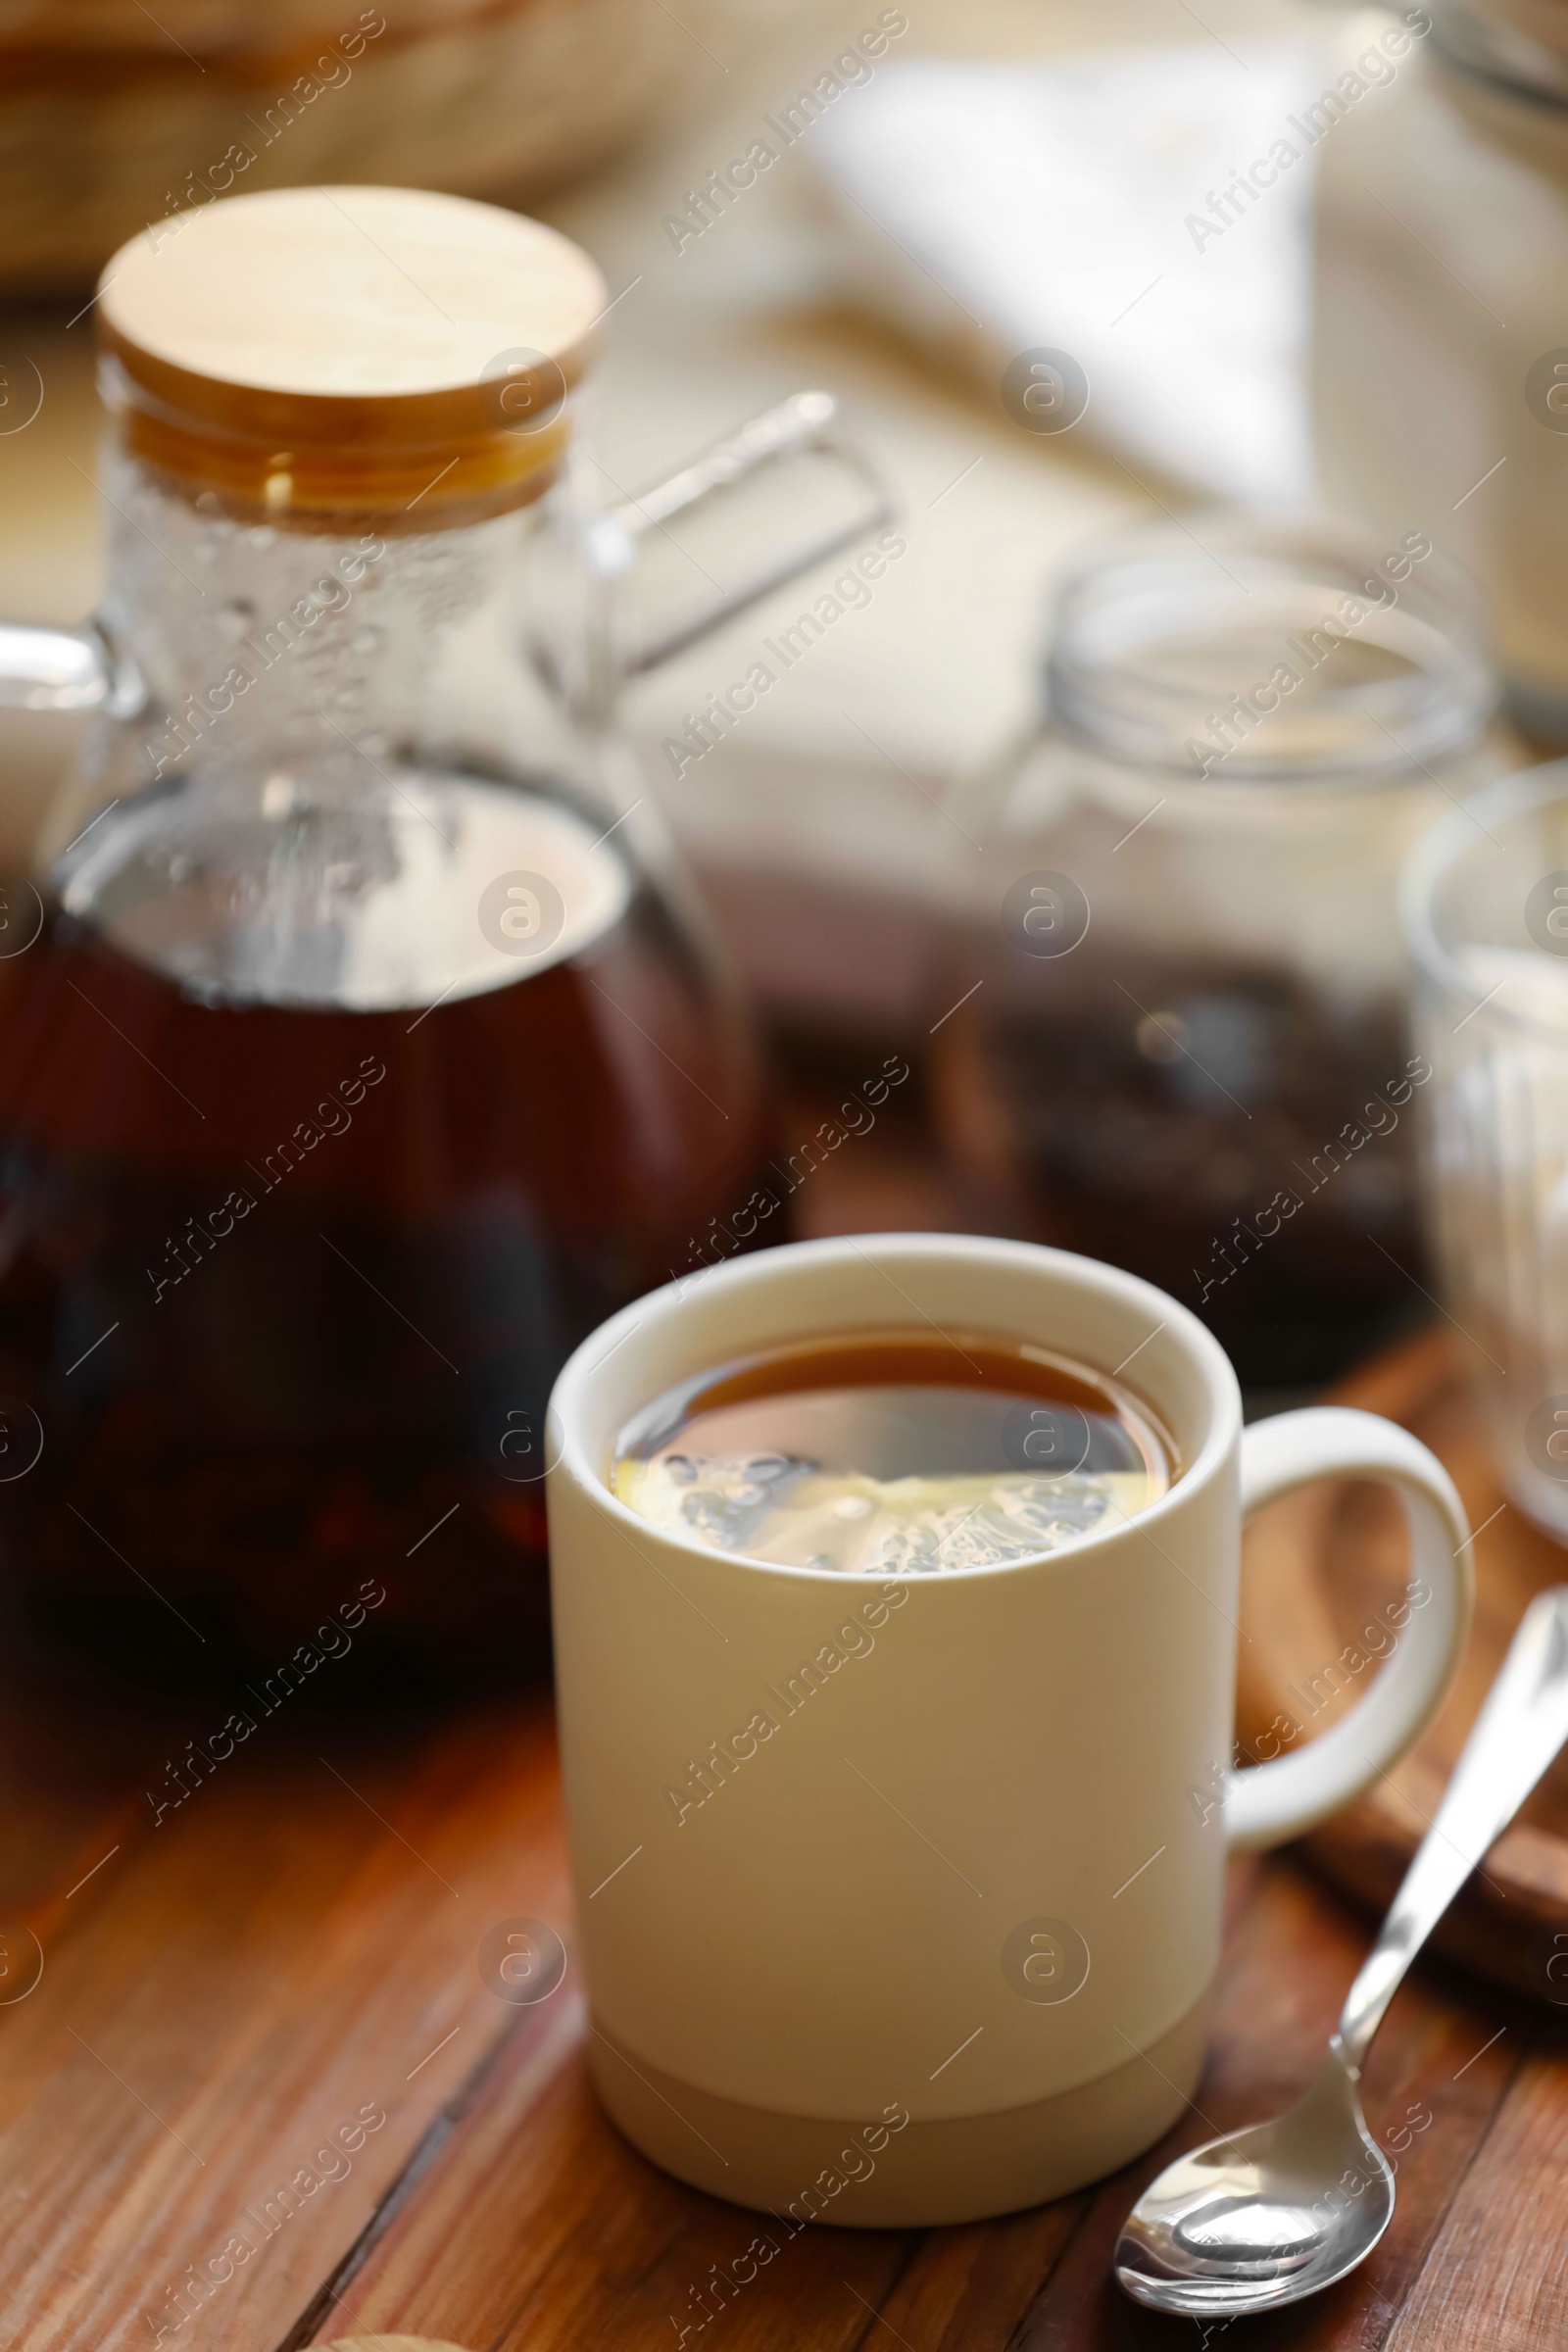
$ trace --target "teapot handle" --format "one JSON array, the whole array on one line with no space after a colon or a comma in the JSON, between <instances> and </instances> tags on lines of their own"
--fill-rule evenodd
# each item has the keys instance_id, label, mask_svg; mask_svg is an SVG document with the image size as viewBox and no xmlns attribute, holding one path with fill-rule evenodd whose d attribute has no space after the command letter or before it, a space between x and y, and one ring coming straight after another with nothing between
<instances>
[{"instance_id":1,"label":"teapot handle","mask_svg":"<svg viewBox=\"0 0 1568 2352\"><path fill-rule=\"evenodd\" d=\"M827 514L804 537L766 554L730 585L621 649L622 675L637 675L657 666L819 563L825 562L893 519L894 502L869 460L839 433L839 403L826 391L810 390L794 394L711 445L665 481L612 509L608 519L635 546L647 532L663 529L670 520L729 492L763 469L814 459L848 476L861 496L851 512Z\"/></svg>"},{"instance_id":2,"label":"teapot handle","mask_svg":"<svg viewBox=\"0 0 1568 2352\"><path fill-rule=\"evenodd\" d=\"M668 478L637 496L587 512L568 503L536 544L532 561L540 566L528 646L534 663L557 696L581 720L605 722L624 682L651 670L817 564L828 560L893 519L894 503L869 460L840 434L838 402L824 391L803 391L759 415L697 455ZM704 550L728 579L723 581L670 532L672 521L738 501L729 524L736 538L747 485L784 505L791 534L737 569L710 547ZM658 575L677 559L682 565L673 587ZM709 583L694 599L688 586L694 572Z\"/></svg>"}]
</instances>

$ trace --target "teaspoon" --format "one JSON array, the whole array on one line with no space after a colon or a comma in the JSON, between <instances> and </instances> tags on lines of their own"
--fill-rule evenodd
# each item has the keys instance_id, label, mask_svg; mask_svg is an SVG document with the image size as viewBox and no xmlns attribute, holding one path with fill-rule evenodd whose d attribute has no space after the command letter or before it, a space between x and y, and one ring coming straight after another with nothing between
<instances>
[{"instance_id":1,"label":"teaspoon","mask_svg":"<svg viewBox=\"0 0 1568 2352\"><path fill-rule=\"evenodd\" d=\"M1145 2191L1126 2221L1112 2259L1116 2278L1129 2296L1152 2308L1185 2315L1256 2313L1311 2295L1347 2275L1372 2250L1393 2218L1394 2172L1366 2129L1357 2088L1365 2053L1409 1964L1464 1883L1568 1740L1568 1585L1539 1594L1527 1611L1376 1942L1350 1989L1323 2065L1299 2102L1279 2118L1179 2156Z\"/></svg>"}]
</instances>

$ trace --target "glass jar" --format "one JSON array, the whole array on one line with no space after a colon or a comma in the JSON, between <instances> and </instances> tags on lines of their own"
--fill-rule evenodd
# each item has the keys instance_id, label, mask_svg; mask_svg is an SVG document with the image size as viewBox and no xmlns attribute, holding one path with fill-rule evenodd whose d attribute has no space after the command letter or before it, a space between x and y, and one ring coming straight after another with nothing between
<instances>
[{"instance_id":1,"label":"glass jar","mask_svg":"<svg viewBox=\"0 0 1568 2352\"><path fill-rule=\"evenodd\" d=\"M1423 1099L1432 1217L1449 1320L1510 1500L1561 1543L1568 1542L1568 762L1558 761L1503 780L1441 823L1411 857L1404 881L1404 922L1414 963L1417 1041L1433 1072Z\"/></svg>"},{"instance_id":2,"label":"glass jar","mask_svg":"<svg viewBox=\"0 0 1568 2352\"><path fill-rule=\"evenodd\" d=\"M240 197L162 224L108 265L98 304L111 425L104 463L109 579L100 619L79 632L0 631L0 688L9 700L100 711L38 887L11 891L0 969L0 1534L7 1574L35 1628L166 1682L276 1665L287 1690L351 1647L422 1677L537 1665L545 1621L544 1409L560 1361L609 1311L698 1262L715 1222L758 1247L783 1225L759 1062L745 1016L612 714L615 683L864 524L866 480L831 438L831 401L803 394L642 500L604 510L586 491L574 426L606 290L586 256L541 225L451 197L353 188ZM727 596L640 586L639 539L699 506L717 509L751 477L794 476L795 540Z\"/></svg>"},{"instance_id":3,"label":"glass jar","mask_svg":"<svg viewBox=\"0 0 1568 2352\"><path fill-rule=\"evenodd\" d=\"M1520 723L1551 741L1568 741L1568 339L1560 294L1568 270L1568 30L1556 0L1431 0L1400 18L1385 82L1346 105L1317 147L1313 348L1315 427L1322 496L1360 530L1396 536L1416 525L1450 547L1490 596L1498 662Z\"/></svg>"},{"instance_id":4,"label":"glass jar","mask_svg":"<svg viewBox=\"0 0 1568 2352\"><path fill-rule=\"evenodd\" d=\"M1200 516L1120 536L1090 553L1059 588L1046 676L1048 718L963 820L975 839L968 916L948 967L948 1009L935 1024L935 1092L945 1135L994 1224L1131 1268L1197 1311L1222 1341L1253 1396L1305 1390L1327 1379L1421 1305L1419 1245L1406 1090L1410 1072L1395 878L1408 843L1492 766L1483 739L1495 692L1456 577L1420 531L1371 557L1332 535Z\"/></svg>"}]
</instances>

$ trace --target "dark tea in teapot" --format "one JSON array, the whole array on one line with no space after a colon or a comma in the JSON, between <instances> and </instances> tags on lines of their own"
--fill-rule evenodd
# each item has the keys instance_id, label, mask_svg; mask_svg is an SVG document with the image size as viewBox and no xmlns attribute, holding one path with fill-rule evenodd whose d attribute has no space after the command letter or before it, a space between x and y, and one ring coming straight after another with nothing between
<instances>
[{"instance_id":1,"label":"dark tea in teapot","mask_svg":"<svg viewBox=\"0 0 1568 2352\"><path fill-rule=\"evenodd\" d=\"M473 1663L496 1642L538 1653L543 1629L544 1403L562 1356L610 1310L682 1265L709 1216L746 1200L766 1145L745 1033L714 999L625 859L563 807L511 788L450 779L426 800L458 843L452 897L471 907L498 869L596 879L541 969L493 952L482 981L433 962L422 994L380 1003L371 959L332 1004L197 982L207 874L165 897L104 912L127 892L124 866L95 888L129 827L106 819L44 940L0 968L0 1181L5 1240L0 1281L0 1392L9 1401L17 1461L43 1436L41 1458L0 1492L0 1524L25 1572L34 1625L177 1683L232 1651L284 1656L322 1612L379 1587L373 1637L413 1665ZM287 853L292 817L255 828L257 863ZM430 921L425 893L408 886L408 922ZM137 934L157 914L157 962ZM141 880L159 860L143 840Z\"/></svg>"}]
</instances>

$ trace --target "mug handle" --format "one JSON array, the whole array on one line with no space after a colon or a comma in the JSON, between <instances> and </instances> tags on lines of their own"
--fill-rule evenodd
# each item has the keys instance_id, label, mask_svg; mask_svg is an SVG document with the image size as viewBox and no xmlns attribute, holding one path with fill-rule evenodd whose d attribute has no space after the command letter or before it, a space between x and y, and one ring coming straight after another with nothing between
<instances>
[{"instance_id":1,"label":"mug handle","mask_svg":"<svg viewBox=\"0 0 1568 2352\"><path fill-rule=\"evenodd\" d=\"M1439 1707L1457 1664L1469 1624L1473 1592L1470 1533L1454 1483L1433 1453L1408 1431L1375 1414L1344 1407L1311 1407L1261 1421L1243 1432L1241 1467L1243 1517L1319 1478L1369 1478L1393 1487L1402 1506L1410 1537L1410 1578L1405 1596L1407 1612L1392 1650L1365 1695L1330 1729L1298 1750L1229 1775L1223 1808L1229 1848L1255 1851L1299 1835L1356 1796L1412 1746Z\"/></svg>"}]
</instances>

